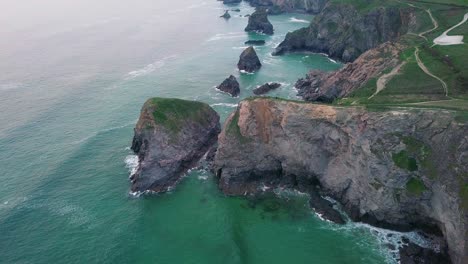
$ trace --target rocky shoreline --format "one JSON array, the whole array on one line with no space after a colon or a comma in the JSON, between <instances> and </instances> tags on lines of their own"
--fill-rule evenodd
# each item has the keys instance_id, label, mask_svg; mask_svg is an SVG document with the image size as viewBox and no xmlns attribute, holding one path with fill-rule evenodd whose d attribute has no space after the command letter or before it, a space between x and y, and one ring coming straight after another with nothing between
<instances>
[{"instance_id":1,"label":"rocky shoreline","mask_svg":"<svg viewBox=\"0 0 468 264\"><path fill-rule=\"evenodd\" d=\"M219 188L227 195L258 195L266 189L288 188L308 193L310 207L323 218L342 225L347 221L323 195L337 200L351 220L389 229L402 231L421 230L438 241L439 253L407 242L399 250L401 263L462 263L468 255L468 227L466 203L463 193L463 173L468 171L468 126L457 121L452 112L440 110L392 110L373 112L357 107L337 107L271 98L250 98L241 102L236 110L228 117L221 131L218 113L203 103L171 99L154 98L145 103L135 130L132 148L139 158L138 170L131 178L133 191L148 191L163 192L175 185L182 175L204 156L218 181ZM405 46L394 42L402 35L406 33L415 25L413 10L385 7L362 13L349 5L327 5L328 1L306 0L303 7L306 12L319 13L309 27L289 33L275 51L276 55L298 51L322 52L349 64L334 72L313 71L295 84L303 100L329 103L346 96L386 69L395 67ZM273 27L266 16L274 10L282 12L299 8L292 1L250 0L250 4L259 8L250 17L246 31L273 35ZM240 72L255 73L262 65L254 49L251 45L242 52L237 65ZM239 82L232 75L216 88L234 97L240 94ZM267 83L252 91L257 95L267 93L281 85ZM247 44L261 45L265 42L253 40ZM230 4L240 1L223 1Z\"/></svg>"}]
</instances>

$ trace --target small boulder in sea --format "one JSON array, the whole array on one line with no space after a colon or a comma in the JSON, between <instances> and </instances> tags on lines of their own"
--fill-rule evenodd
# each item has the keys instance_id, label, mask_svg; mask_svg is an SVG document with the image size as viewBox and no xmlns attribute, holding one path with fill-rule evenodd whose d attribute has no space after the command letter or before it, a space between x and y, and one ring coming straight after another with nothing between
<instances>
[{"instance_id":1,"label":"small boulder in sea","mask_svg":"<svg viewBox=\"0 0 468 264\"><path fill-rule=\"evenodd\" d=\"M236 12L240 12L241 10L237 8L238 9L231 9L231 11Z\"/></svg>"},{"instance_id":2,"label":"small boulder in sea","mask_svg":"<svg viewBox=\"0 0 468 264\"><path fill-rule=\"evenodd\" d=\"M272 90L279 88L282 85L278 83L267 83L265 84L260 86L253 90L253 93L256 95L260 95L265 94L271 91Z\"/></svg>"},{"instance_id":3,"label":"small boulder in sea","mask_svg":"<svg viewBox=\"0 0 468 264\"><path fill-rule=\"evenodd\" d=\"M226 10L224 14L221 16L219 17L226 19L232 18L231 17L231 15L230 15L228 10Z\"/></svg>"},{"instance_id":4,"label":"small boulder in sea","mask_svg":"<svg viewBox=\"0 0 468 264\"><path fill-rule=\"evenodd\" d=\"M130 177L132 184L131 188L132 192L143 192L148 191L165 192L176 184L187 170L195 166L210 148L217 142L217 138L220 131L219 115L208 105L204 103L171 98L152 98L146 101L142 108L139 119L134 130L134 135L131 148L138 156L138 164L137 171Z\"/></svg>"},{"instance_id":5,"label":"small boulder in sea","mask_svg":"<svg viewBox=\"0 0 468 264\"><path fill-rule=\"evenodd\" d=\"M233 97L235 97L239 95L240 93L240 87L238 82L236 78L232 75L231 75L221 83L217 88L218 89L229 94Z\"/></svg>"},{"instance_id":6,"label":"small boulder in sea","mask_svg":"<svg viewBox=\"0 0 468 264\"><path fill-rule=\"evenodd\" d=\"M247 48L241 53L239 61L237 65L240 71L244 71L250 73L254 72L260 69L262 65L256 53L254 48L251 46Z\"/></svg>"},{"instance_id":7,"label":"small boulder in sea","mask_svg":"<svg viewBox=\"0 0 468 264\"><path fill-rule=\"evenodd\" d=\"M244 43L247 45L255 45L259 46L261 45L265 45L265 40L249 40Z\"/></svg>"},{"instance_id":8,"label":"small boulder in sea","mask_svg":"<svg viewBox=\"0 0 468 264\"><path fill-rule=\"evenodd\" d=\"M262 8L257 8L257 9L249 18L248 24L246 28L245 27L245 31L250 32L257 32L269 35L271 35L274 33L273 26L268 19L267 13L266 9Z\"/></svg>"}]
</instances>

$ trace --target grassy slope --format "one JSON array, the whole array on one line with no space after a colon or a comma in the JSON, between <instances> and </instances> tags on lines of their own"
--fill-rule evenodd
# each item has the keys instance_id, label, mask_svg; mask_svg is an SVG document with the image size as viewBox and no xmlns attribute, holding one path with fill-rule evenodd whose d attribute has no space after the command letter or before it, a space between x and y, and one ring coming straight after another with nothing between
<instances>
[{"instance_id":1,"label":"grassy slope","mask_svg":"<svg viewBox=\"0 0 468 264\"><path fill-rule=\"evenodd\" d=\"M434 17L440 25L438 29L426 35L427 41L415 35L407 35L402 37L402 42L409 47L401 56L401 60L407 62L399 74L389 81L385 89L376 96L369 100L369 96L375 92L377 78L372 79L366 84L348 97L334 103L345 105L353 104L376 105L389 105L412 106L412 103L418 103L417 106L457 109L464 111L468 111L468 63L468 44L445 46L432 46L432 40L454 25L460 22L464 14L468 12L468 0L433 0L423 1L414 1L398 2L400 6L409 3L424 9L430 9ZM445 81L448 85L449 95L447 98L440 82L424 73L418 66L414 54L415 47L419 47L421 60L431 72ZM334 2L354 4L357 8L369 9L369 7L374 8L378 5L396 5L390 1L375 0L366 7L367 0L333 0ZM418 30L423 31L433 28L433 24L425 11L420 8L416 15L420 26ZM448 33L451 35L464 34L464 41L468 43L468 22ZM392 69L388 69L381 74L388 73ZM427 102L422 104L419 102Z\"/></svg>"}]
</instances>

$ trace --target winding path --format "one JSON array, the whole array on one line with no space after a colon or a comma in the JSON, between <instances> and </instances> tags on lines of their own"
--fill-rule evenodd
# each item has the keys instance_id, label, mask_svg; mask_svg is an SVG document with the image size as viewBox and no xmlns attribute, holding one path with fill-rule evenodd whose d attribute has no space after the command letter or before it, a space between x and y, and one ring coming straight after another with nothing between
<instances>
[{"instance_id":1,"label":"winding path","mask_svg":"<svg viewBox=\"0 0 468 264\"><path fill-rule=\"evenodd\" d=\"M448 87L446 83L440 78L431 73L424 64L421 60L419 56L419 51L420 51L418 47L416 47L415 52L414 54L418 65L426 74L436 79L441 83L443 87L445 92L445 96L448 96Z\"/></svg>"},{"instance_id":2,"label":"winding path","mask_svg":"<svg viewBox=\"0 0 468 264\"><path fill-rule=\"evenodd\" d=\"M394 68L393 68L391 72L383 75L378 78L376 85L377 86L376 91L367 99L371 99L375 96L386 87L386 85L394 76L398 74L400 70L406 63L406 61L404 61L398 65Z\"/></svg>"},{"instance_id":3,"label":"winding path","mask_svg":"<svg viewBox=\"0 0 468 264\"><path fill-rule=\"evenodd\" d=\"M463 44L463 40L464 36L462 35L448 36L447 33L456 28L464 23L468 20L468 13L466 13L463 18L462 21L450 28L444 32L438 37L433 40L435 46L436 45L454 45Z\"/></svg>"}]
</instances>

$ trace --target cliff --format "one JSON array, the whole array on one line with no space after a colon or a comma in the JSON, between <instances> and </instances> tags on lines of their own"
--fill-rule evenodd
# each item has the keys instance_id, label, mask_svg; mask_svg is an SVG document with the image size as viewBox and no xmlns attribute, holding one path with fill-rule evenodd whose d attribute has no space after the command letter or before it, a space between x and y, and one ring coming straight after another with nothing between
<instances>
[{"instance_id":1,"label":"cliff","mask_svg":"<svg viewBox=\"0 0 468 264\"><path fill-rule=\"evenodd\" d=\"M317 185L328 195L340 201L353 220L366 222L379 226L402 230L420 228L433 233L442 233L447 242L450 255L454 263L460 263L468 257L467 233L468 223L468 124L455 121L453 112L438 110L397 110L381 112L370 112L362 108L342 108L265 98L256 98L242 101L237 110L229 116L219 137L213 168L219 180L219 188L231 196L260 193L262 186L276 187L281 186L300 189L307 189Z\"/></svg>"},{"instance_id":2,"label":"cliff","mask_svg":"<svg viewBox=\"0 0 468 264\"><path fill-rule=\"evenodd\" d=\"M399 57L404 49L403 45L396 43L386 42L373 49L367 51L360 56L354 61L345 65L339 70L332 72L325 72L316 70L312 71L304 78L297 81L295 86L298 90L298 95L308 101L317 101L330 103L339 98L345 97L368 82L371 79L382 73L384 70L391 69L397 66L400 61Z\"/></svg>"},{"instance_id":3,"label":"cliff","mask_svg":"<svg viewBox=\"0 0 468 264\"><path fill-rule=\"evenodd\" d=\"M141 111L140 117L134 130L134 136L131 149L138 155L139 163L136 173L131 176L132 187L133 192L153 191L162 192L175 185L180 178L185 172L196 164L216 141L220 131L219 116L209 105L199 102L165 98L152 98L145 103Z\"/></svg>"},{"instance_id":4,"label":"cliff","mask_svg":"<svg viewBox=\"0 0 468 264\"><path fill-rule=\"evenodd\" d=\"M351 62L364 52L385 42L398 40L400 36L407 33L411 28L417 26L416 17L413 8L393 6L386 7L380 6L366 10L357 9L354 5L348 4L328 4L320 14L315 17L310 26L287 34L284 41L275 49L274 55L280 55L288 52L303 51L307 51L319 53L326 53L331 57L346 62Z\"/></svg>"},{"instance_id":5,"label":"cliff","mask_svg":"<svg viewBox=\"0 0 468 264\"><path fill-rule=\"evenodd\" d=\"M316 14L320 13L325 6L328 0L247 0L251 5L257 7L267 7L272 10L276 13L298 11Z\"/></svg>"}]
</instances>

